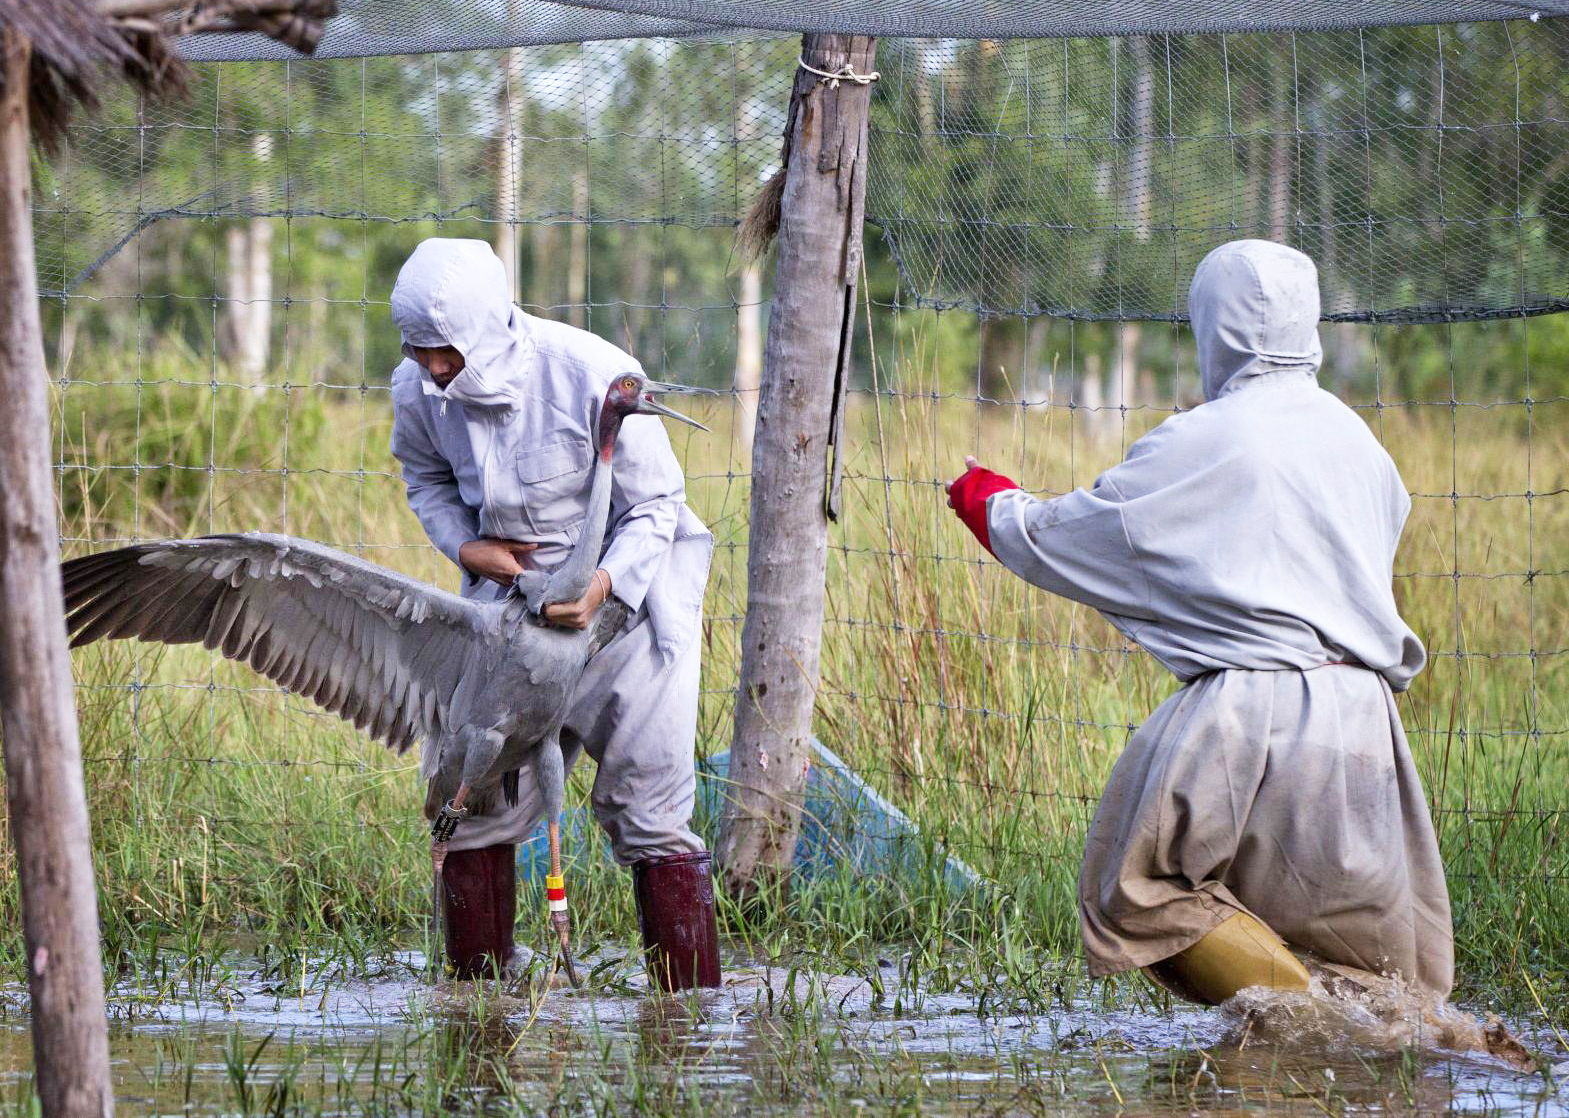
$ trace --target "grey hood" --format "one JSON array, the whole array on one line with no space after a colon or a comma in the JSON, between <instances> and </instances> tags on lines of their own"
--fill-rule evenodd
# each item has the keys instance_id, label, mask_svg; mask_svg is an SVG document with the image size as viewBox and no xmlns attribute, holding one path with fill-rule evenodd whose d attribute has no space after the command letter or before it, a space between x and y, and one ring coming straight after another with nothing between
<instances>
[{"instance_id":1,"label":"grey hood","mask_svg":"<svg viewBox=\"0 0 1569 1118\"><path fill-rule=\"evenodd\" d=\"M1316 266L1308 256L1290 247L1268 241L1251 239L1228 242L1209 252L1199 264L1189 290L1188 305L1206 401L1213 401L1246 380L1268 375L1299 376L1314 381L1323 358L1317 328L1321 307Z\"/></svg>"},{"instance_id":2,"label":"grey hood","mask_svg":"<svg viewBox=\"0 0 1569 1118\"><path fill-rule=\"evenodd\" d=\"M403 355L414 360L413 347L454 347L464 356L465 368L443 391L424 373L427 392L467 405L487 407L514 405L534 362L534 347L525 316L511 301L504 266L486 242L471 239L431 238L420 243L400 270L391 297L392 316L401 333Z\"/></svg>"}]
</instances>

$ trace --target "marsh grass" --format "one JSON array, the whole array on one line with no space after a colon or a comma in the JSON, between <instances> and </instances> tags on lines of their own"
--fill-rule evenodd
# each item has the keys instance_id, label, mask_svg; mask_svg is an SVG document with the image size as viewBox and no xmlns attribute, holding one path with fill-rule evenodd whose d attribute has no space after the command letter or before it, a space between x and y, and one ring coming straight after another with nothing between
<instances>
[{"instance_id":1,"label":"marsh grass","mask_svg":"<svg viewBox=\"0 0 1569 1118\"><path fill-rule=\"evenodd\" d=\"M897 881L830 873L744 911L723 905L729 943L749 958L818 960L837 971L864 974L891 943L900 945L901 989L982 989L999 1004L1052 1004L1080 972L1044 962L1076 953L1075 878L1083 834L1101 787L1129 732L1176 683L1091 611L1034 591L985 558L943 506L940 485L969 450L1044 493L1086 483L1167 411L1128 411L1117 439L1093 441L1069 408L983 407L936 392L935 383L852 400L843 523L833 528L818 734L920 824L932 850L925 871ZM423 936L431 886L413 755L396 757L245 670L201 651L116 644L81 649L75 659L108 967L120 975L209 967L237 942L263 942L284 983L312 956L365 964ZM1569 996L1569 860L1565 856L1569 751L1565 640L1569 587L1561 559L1569 539L1567 426L1542 409L1527 426L1515 409L1475 415L1433 406L1383 407L1366 413L1418 496L1398 565L1401 606L1435 656L1401 707L1440 828L1454 902L1463 996L1545 1013L1563 1027ZM387 392L226 385L174 350L144 362L136 383L67 383L59 394L57 441L63 534L69 555L133 538L261 528L315 538L444 586L455 581L406 508L387 447ZM748 468L725 399L707 406L710 437L671 430L689 475L689 500L717 535L705 630L700 752L727 748L744 592ZM620 871L587 856L572 876L575 913L583 942L630 952L636 922ZM22 977L13 861L0 864L0 965ZM942 881L941 854L961 856L987 885L959 898ZM520 935L534 934L541 906L524 897Z\"/></svg>"}]
</instances>

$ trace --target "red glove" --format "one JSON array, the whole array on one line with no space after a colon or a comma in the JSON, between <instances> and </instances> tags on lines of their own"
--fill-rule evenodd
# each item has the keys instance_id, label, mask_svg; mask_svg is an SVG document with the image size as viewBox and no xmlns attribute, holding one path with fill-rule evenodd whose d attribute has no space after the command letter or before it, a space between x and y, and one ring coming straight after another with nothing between
<instances>
[{"instance_id":1,"label":"red glove","mask_svg":"<svg viewBox=\"0 0 1569 1118\"><path fill-rule=\"evenodd\" d=\"M989 541L989 529L986 510L988 498L996 492L1020 488L1015 482L1005 476L979 466L972 466L966 473L953 482L949 491L949 500L958 516L988 552L992 551Z\"/></svg>"}]
</instances>

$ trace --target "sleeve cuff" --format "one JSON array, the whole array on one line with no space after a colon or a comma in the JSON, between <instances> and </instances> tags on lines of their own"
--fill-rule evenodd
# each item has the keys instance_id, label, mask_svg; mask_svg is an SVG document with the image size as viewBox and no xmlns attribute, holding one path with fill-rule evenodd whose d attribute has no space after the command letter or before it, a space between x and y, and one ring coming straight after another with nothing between
<instances>
[{"instance_id":1,"label":"sleeve cuff","mask_svg":"<svg viewBox=\"0 0 1569 1118\"><path fill-rule=\"evenodd\" d=\"M611 582L610 593L634 612L640 608L646 595L648 587L648 579L638 577L630 565L608 551L601 559L598 566L610 576Z\"/></svg>"},{"instance_id":2,"label":"sleeve cuff","mask_svg":"<svg viewBox=\"0 0 1569 1118\"><path fill-rule=\"evenodd\" d=\"M461 548L466 544L481 537L469 535L465 532L444 533L440 540L433 540L437 548L462 570L466 571L461 562L460 557Z\"/></svg>"}]
</instances>

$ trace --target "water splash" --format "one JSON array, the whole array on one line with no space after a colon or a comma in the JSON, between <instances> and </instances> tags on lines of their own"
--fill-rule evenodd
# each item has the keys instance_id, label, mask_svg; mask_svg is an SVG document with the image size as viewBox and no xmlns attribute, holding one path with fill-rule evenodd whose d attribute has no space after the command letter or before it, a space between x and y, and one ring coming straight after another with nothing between
<instances>
[{"instance_id":1,"label":"water splash","mask_svg":"<svg viewBox=\"0 0 1569 1118\"><path fill-rule=\"evenodd\" d=\"M1307 992L1271 990L1260 986L1242 990L1220 1008L1227 1025L1225 1040L1240 1047L1267 1044L1312 1051L1333 1051L1348 1046L1375 1053L1394 1053L1409 1050L1488 1054L1522 1070L1536 1070L1537 1060L1509 1031L1500 1019L1488 1013L1483 1020L1454 1006L1437 994L1413 988L1405 982L1348 967L1309 961L1310 984Z\"/></svg>"}]
</instances>

